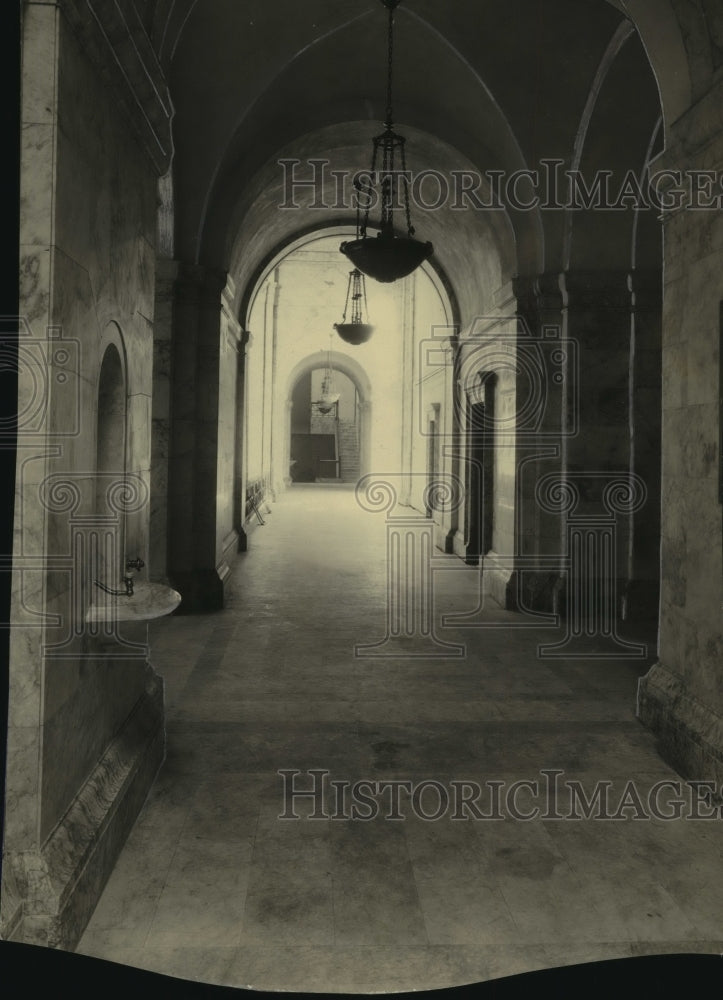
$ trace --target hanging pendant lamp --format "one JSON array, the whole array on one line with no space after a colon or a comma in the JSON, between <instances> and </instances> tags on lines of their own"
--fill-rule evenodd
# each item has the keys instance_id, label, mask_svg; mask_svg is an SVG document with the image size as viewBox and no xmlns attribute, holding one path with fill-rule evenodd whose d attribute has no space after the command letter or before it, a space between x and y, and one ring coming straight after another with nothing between
<instances>
[{"instance_id":1,"label":"hanging pendant lamp","mask_svg":"<svg viewBox=\"0 0 723 1000\"><path fill-rule=\"evenodd\" d=\"M363 220L357 207L357 231L355 240L342 243L340 249L358 270L380 282L389 283L408 275L434 252L431 242L423 243L415 239L410 215L408 181L406 175L405 138L393 130L392 86L394 10L401 0L380 0L388 11L388 62L386 118L383 133L374 138L370 177L374 180L378 160L381 160L381 209L380 232L373 238L368 236L369 206L365 210ZM406 236L394 235L394 212L397 205L397 185L401 185L401 189L406 225ZM370 184L365 194L370 197L372 189ZM370 206L372 198L367 196L366 205Z\"/></svg>"},{"instance_id":2,"label":"hanging pendant lamp","mask_svg":"<svg viewBox=\"0 0 723 1000\"><path fill-rule=\"evenodd\" d=\"M331 340L332 336L330 333L330 345L327 354L327 363L321 386L321 398L314 402L320 413L325 415L330 413L340 398L340 393L335 391L333 376L333 370L331 356Z\"/></svg>"},{"instance_id":3,"label":"hanging pendant lamp","mask_svg":"<svg viewBox=\"0 0 723 1000\"><path fill-rule=\"evenodd\" d=\"M355 268L349 274L346 300L341 324L335 322L334 327L341 339L350 344L357 345L368 341L375 327L368 323L368 309L366 299L366 290L364 276L359 269ZM347 323L347 312L351 301L351 320ZM362 302L367 316L367 322L364 322L362 310Z\"/></svg>"}]
</instances>

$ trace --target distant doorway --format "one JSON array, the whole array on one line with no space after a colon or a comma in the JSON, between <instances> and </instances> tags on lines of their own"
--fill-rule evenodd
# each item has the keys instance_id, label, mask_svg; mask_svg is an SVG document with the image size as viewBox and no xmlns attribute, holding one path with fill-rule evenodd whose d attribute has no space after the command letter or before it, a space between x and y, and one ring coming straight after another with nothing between
<instances>
[{"instance_id":1,"label":"distant doorway","mask_svg":"<svg viewBox=\"0 0 723 1000\"><path fill-rule=\"evenodd\" d=\"M358 479L360 466L359 402L357 389L353 382L341 372L333 371L333 385L326 385L327 371L322 368L316 368L300 376L292 390L290 422L290 464L289 475L292 482L302 483L325 482L354 482Z\"/></svg>"}]
</instances>

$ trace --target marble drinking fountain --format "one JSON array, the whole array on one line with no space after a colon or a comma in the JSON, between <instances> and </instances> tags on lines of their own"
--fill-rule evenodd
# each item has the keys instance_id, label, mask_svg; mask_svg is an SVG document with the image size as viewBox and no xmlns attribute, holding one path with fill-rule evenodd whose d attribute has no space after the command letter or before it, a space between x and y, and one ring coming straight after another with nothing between
<instances>
[{"instance_id":1,"label":"marble drinking fountain","mask_svg":"<svg viewBox=\"0 0 723 1000\"><path fill-rule=\"evenodd\" d=\"M133 573L141 570L144 564L141 558L126 563L126 567L122 589L109 587L97 580L94 581L96 593L85 617L87 623L110 622L137 622L148 621L171 613L181 603L181 594L165 584L135 580Z\"/></svg>"}]
</instances>

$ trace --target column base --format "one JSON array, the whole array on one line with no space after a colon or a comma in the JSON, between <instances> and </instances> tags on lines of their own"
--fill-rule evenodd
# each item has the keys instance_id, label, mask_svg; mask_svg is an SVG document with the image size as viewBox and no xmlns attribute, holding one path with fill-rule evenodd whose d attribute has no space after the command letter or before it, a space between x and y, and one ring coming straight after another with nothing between
<instances>
[{"instance_id":1,"label":"column base","mask_svg":"<svg viewBox=\"0 0 723 1000\"><path fill-rule=\"evenodd\" d=\"M465 561L467 552L464 536L460 529L455 529L447 535L446 543L447 547L446 551L450 554L453 554Z\"/></svg>"},{"instance_id":2,"label":"column base","mask_svg":"<svg viewBox=\"0 0 723 1000\"><path fill-rule=\"evenodd\" d=\"M178 615L197 614L220 610L224 607L225 582L228 578L231 569L226 565L227 572L220 573L218 569L200 569L182 572L170 571L171 586L181 594L182 599L180 604L173 614Z\"/></svg>"},{"instance_id":3,"label":"column base","mask_svg":"<svg viewBox=\"0 0 723 1000\"><path fill-rule=\"evenodd\" d=\"M3 864L2 935L4 939L67 950L76 948L164 758L163 680L149 668L147 686L121 731L110 745L59 824L40 849L6 853Z\"/></svg>"},{"instance_id":4,"label":"column base","mask_svg":"<svg viewBox=\"0 0 723 1000\"><path fill-rule=\"evenodd\" d=\"M450 533L443 524L439 524L433 521L433 538L434 548L445 553L450 553L449 542Z\"/></svg>"},{"instance_id":5,"label":"column base","mask_svg":"<svg viewBox=\"0 0 723 1000\"><path fill-rule=\"evenodd\" d=\"M719 790L723 781L723 719L689 693L683 680L658 662L638 681L637 717L657 737L657 748L662 758L684 777L691 780L715 781Z\"/></svg>"},{"instance_id":6,"label":"column base","mask_svg":"<svg viewBox=\"0 0 723 1000\"><path fill-rule=\"evenodd\" d=\"M507 588L507 602L506 606L509 610L524 611L547 614L564 614L565 606L564 598L565 592L565 580L556 569L516 569L511 576Z\"/></svg>"},{"instance_id":7,"label":"column base","mask_svg":"<svg viewBox=\"0 0 723 1000\"><path fill-rule=\"evenodd\" d=\"M482 590L484 598L491 598L500 608L514 610L511 604L514 594L513 577L515 572L510 565L510 557L500 558L495 552L490 550L485 556L481 558Z\"/></svg>"}]
</instances>

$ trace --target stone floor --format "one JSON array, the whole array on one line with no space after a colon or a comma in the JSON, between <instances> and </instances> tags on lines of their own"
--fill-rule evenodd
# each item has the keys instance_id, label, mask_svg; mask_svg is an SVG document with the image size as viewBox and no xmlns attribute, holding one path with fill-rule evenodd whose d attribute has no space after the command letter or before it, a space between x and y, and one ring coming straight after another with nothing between
<instances>
[{"instance_id":1,"label":"stone floor","mask_svg":"<svg viewBox=\"0 0 723 1000\"><path fill-rule=\"evenodd\" d=\"M298 485L282 496L237 562L227 609L213 615L159 619L151 628L152 661L167 683L167 758L77 950L83 953L194 980L267 990L380 992L453 986L563 964L654 953L723 951L723 897L719 885L721 822L683 818L666 821L651 815L647 793L657 781L678 778L656 754L654 739L634 718L637 679L654 659L654 636L647 660L542 658L537 645L559 640L560 634L520 615L485 609L468 619L478 627L443 627L443 614L477 609L478 574L451 556L433 555L436 640L465 646L464 656L427 635L377 645L376 656L354 656L354 648L385 639L388 582L384 515L360 510L350 489ZM321 818L308 818L314 802L300 798L290 806L302 818L285 820L281 769L298 770L298 787L310 787L312 768L329 771L327 781L439 781L411 798L401 790L397 820L385 818L392 806L386 792L373 819L334 818L334 796L325 793ZM571 799L565 784L550 804L527 787L513 800L510 787L515 780L539 781L550 768L563 771L558 781L577 779L589 798L597 781L609 781L611 820L542 818L546 810L568 817ZM430 817L457 780L475 782L488 794L499 781L501 819ZM625 785L632 779L644 808L620 808ZM537 804L538 819L514 818L515 801L521 815ZM483 795L477 804L484 817L492 808Z\"/></svg>"}]
</instances>

